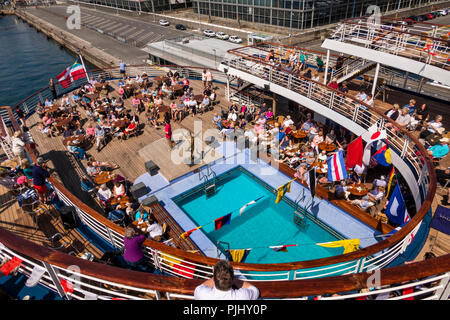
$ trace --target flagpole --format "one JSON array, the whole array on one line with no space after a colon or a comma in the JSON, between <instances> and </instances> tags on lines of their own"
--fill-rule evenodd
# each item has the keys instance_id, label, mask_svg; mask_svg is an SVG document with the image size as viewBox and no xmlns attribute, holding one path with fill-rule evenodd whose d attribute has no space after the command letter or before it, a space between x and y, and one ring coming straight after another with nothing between
<instances>
[{"instance_id":1,"label":"flagpole","mask_svg":"<svg viewBox=\"0 0 450 320\"><path fill-rule=\"evenodd\" d=\"M80 58L82 65L85 71L87 81L89 84L89 79L86 67L85 66L84 61L81 54L80 50L78 48L78 54Z\"/></svg>"}]
</instances>

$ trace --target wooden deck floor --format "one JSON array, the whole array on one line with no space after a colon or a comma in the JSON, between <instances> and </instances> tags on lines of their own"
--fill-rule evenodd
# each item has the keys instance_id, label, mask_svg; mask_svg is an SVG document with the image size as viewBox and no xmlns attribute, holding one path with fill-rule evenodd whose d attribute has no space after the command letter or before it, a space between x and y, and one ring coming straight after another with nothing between
<instances>
[{"instance_id":1,"label":"wooden deck floor","mask_svg":"<svg viewBox=\"0 0 450 320\"><path fill-rule=\"evenodd\" d=\"M85 238L78 230L74 229L68 230L64 229L61 219L54 207L50 206L45 207L49 210L42 210L37 219L37 224L31 215L24 212L17 202L16 196L12 194L5 188L0 185L0 227L34 243L50 248L57 248L67 241L68 245L58 250L67 253L71 253L78 256L85 252L92 252L98 260L103 256L103 252ZM50 238L58 233L63 236L56 239L53 243Z\"/></svg>"},{"instance_id":2,"label":"wooden deck floor","mask_svg":"<svg viewBox=\"0 0 450 320\"><path fill-rule=\"evenodd\" d=\"M94 147L87 152L97 160L114 162L121 167L115 171L132 182L145 172L145 161L150 159L141 156L139 151L153 144L160 147L151 150L151 159L155 159L158 166L163 169L171 180L190 171L196 167L180 167L174 170L175 166L163 159L167 159L168 150L164 148L165 144L163 127L158 129L145 125L141 134L124 141L112 140L98 153ZM77 169L72 167L66 153L61 137L48 138L42 135L37 128L38 116L33 114L28 123L32 124L31 131L38 145L38 149L43 156L51 160L50 166L55 168L59 175L59 179L69 191L100 213L101 210L88 194L80 190L80 177L79 172L86 165L86 161L82 160L82 166ZM187 129L192 132L194 131L194 120L201 120L202 132L215 127L212 121L215 112L219 112L222 108L227 109L231 103L224 98L225 85L217 85L216 91L218 95L219 104L215 106L215 110L193 117L189 116L180 123L172 122L173 132L177 129ZM374 105L384 110L390 109L391 104L377 99ZM191 84L194 88L195 93L202 92L201 83L193 80ZM435 211L437 204L442 198L438 194L433 205L433 212ZM450 252L448 247L442 246L442 252ZM438 247L441 241L434 241L434 246ZM170 102L166 97L164 101L167 106ZM130 106L130 101L126 101L126 106ZM140 115L141 122L143 122L143 114ZM351 93L357 93L351 89ZM446 165L446 162L440 165Z\"/></svg>"},{"instance_id":3,"label":"wooden deck floor","mask_svg":"<svg viewBox=\"0 0 450 320\"><path fill-rule=\"evenodd\" d=\"M98 153L95 147L88 150L88 154L93 156L96 160L113 162L121 166L115 172L133 181L141 175L145 173L145 162L149 159L144 159L140 156L139 151L155 142L157 146L157 141L164 138L164 128L160 126L156 129L146 124L143 112L139 117L143 126L142 134L132 137L125 141L121 141L116 139L111 141ZM61 181L70 191L79 189L79 181L73 179L73 173L66 155L66 149L62 142L64 137L58 136L59 137L48 138L39 132L37 125L39 118L36 113L28 121L31 127L30 130L38 146L38 149L42 156L51 160L51 167L57 169ZM216 92L220 103L214 107L214 111L209 111L200 115L198 114L194 117L188 116L181 122L171 122L173 133L178 129L186 129L194 133L194 122L200 120L203 132L214 127L212 119L214 116L215 112L220 112L221 108L227 108L232 104L224 98L225 86L220 84L216 88ZM154 150L151 157L155 159L167 157L168 152L167 148L161 148L161 150ZM201 82L196 81L192 81L191 85L194 89L194 93L202 93ZM164 105L170 105L170 99L164 98ZM130 98L125 101L125 107L130 107ZM160 161L161 168L165 165L165 161ZM84 111L80 110L83 119L85 117ZM186 173L186 170L181 170L179 175ZM86 166L86 160L81 161ZM117 95L112 93L111 96ZM84 127L88 126L84 123ZM189 170L194 170L194 167Z\"/></svg>"}]
</instances>

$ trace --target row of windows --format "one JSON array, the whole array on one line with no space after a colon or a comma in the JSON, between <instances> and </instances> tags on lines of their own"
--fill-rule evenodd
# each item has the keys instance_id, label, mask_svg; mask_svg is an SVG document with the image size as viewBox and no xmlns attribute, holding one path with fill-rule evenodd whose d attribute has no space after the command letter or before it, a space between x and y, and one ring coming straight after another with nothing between
<instances>
[{"instance_id":1,"label":"row of windows","mask_svg":"<svg viewBox=\"0 0 450 320\"><path fill-rule=\"evenodd\" d=\"M297 29L301 29L333 23L348 18L366 15L369 5L378 5L382 13L388 10L395 10L399 8L421 5L437 1L438 0L348 0L326 1L308 0L302 1L276 0L204 0L200 2L200 10L201 14L215 16L232 19L239 19L245 21L288 27L292 24L292 28ZM193 2L193 11L197 14L197 2ZM299 10L291 10L291 4L295 8L296 4L301 6ZM268 2L275 4L271 9L264 5ZM261 8L257 6L256 2L263 3ZM245 5L240 3L245 1ZM255 2L254 6L250 5Z\"/></svg>"}]
</instances>

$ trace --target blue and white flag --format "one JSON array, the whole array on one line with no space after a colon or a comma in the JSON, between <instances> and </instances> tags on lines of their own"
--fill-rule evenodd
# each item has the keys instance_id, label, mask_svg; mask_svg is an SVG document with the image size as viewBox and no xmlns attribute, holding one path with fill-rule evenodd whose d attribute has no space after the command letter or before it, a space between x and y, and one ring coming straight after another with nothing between
<instances>
[{"instance_id":1,"label":"blue and white flag","mask_svg":"<svg viewBox=\"0 0 450 320\"><path fill-rule=\"evenodd\" d=\"M241 215L246 208L248 206L254 204L259 200L264 197L262 196L258 198L252 201L251 201L243 206L243 207L240 208L239 215Z\"/></svg>"},{"instance_id":2,"label":"blue and white flag","mask_svg":"<svg viewBox=\"0 0 450 320\"><path fill-rule=\"evenodd\" d=\"M328 171L328 181L338 181L346 179L348 177L345 165L345 163L342 150L340 150L336 153L335 153L327 159Z\"/></svg>"},{"instance_id":3,"label":"blue and white flag","mask_svg":"<svg viewBox=\"0 0 450 320\"><path fill-rule=\"evenodd\" d=\"M407 210L398 182L392 194L386 209L385 213L388 218L393 222L397 224L402 225L411 219L407 211Z\"/></svg>"}]
</instances>

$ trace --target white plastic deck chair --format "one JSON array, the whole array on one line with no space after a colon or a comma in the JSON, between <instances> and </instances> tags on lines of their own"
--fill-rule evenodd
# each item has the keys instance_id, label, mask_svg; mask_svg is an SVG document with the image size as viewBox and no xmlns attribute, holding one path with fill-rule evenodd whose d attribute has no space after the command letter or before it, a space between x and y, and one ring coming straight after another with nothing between
<instances>
[{"instance_id":1,"label":"white plastic deck chair","mask_svg":"<svg viewBox=\"0 0 450 320\"><path fill-rule=\"evenodd\" d=\"M46 270L43 268L38 266L34 266L30 275L25 284L28 287L33 287L37 285L41 279L44 274Z\"/></svg>"}]
</instances>

